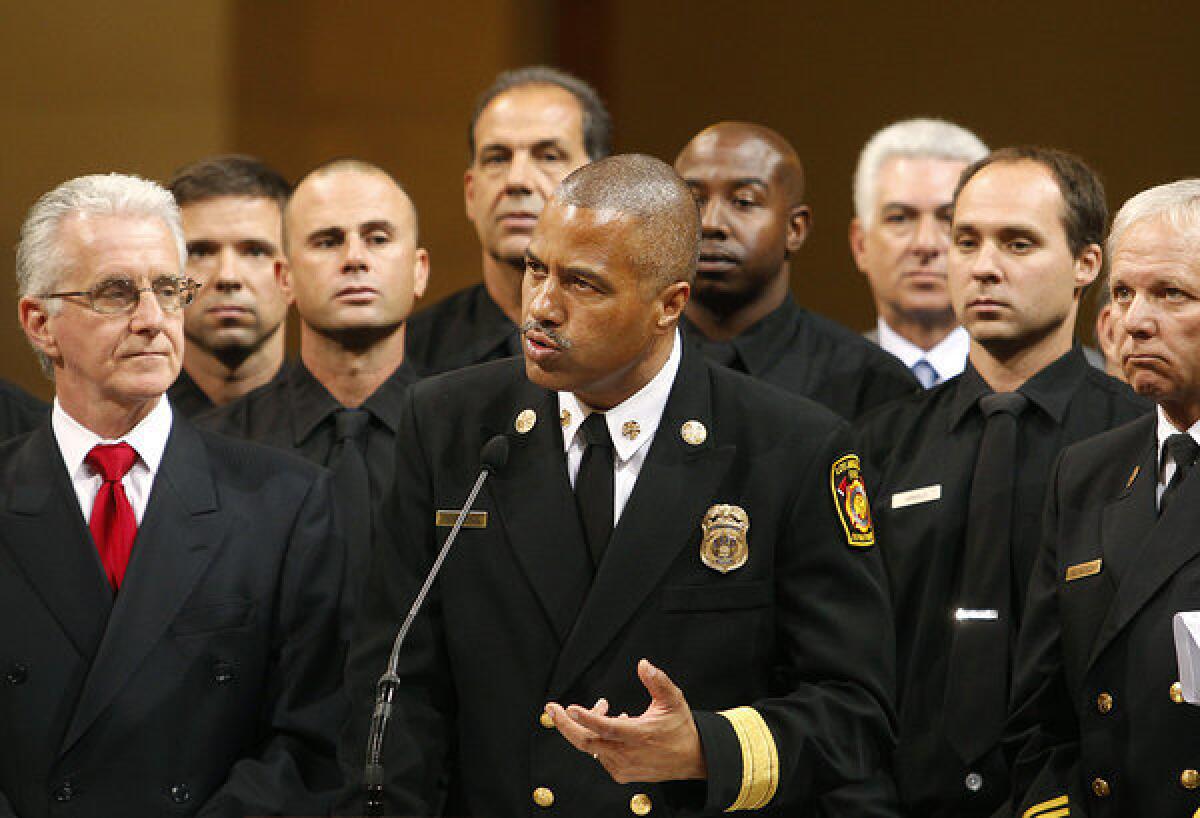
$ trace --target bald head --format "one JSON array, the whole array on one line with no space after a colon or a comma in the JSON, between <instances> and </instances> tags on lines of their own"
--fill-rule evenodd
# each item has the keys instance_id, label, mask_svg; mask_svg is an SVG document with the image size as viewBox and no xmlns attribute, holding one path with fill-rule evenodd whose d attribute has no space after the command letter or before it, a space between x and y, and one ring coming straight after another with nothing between
<instances>
[{"instance_id":1,"label":"bald head","mask_svg":"<svg viewBox=\"0 0 1200 818\"><path fill-rule=\"evenodd\" d=\"M700 236L700 219L695 203L685 183L666 163L652 157L638 154L625 154L607 158L582 167L566 178L554 194L552 202L558 205L624 214L632 219L636 227L627 249L636 268L646 280L660 287L676 281L691 281L695 268Z\"/></svg>"},{"instance_id":2,"label":"bald head","mask_svg":"<svg viewBox=\"0 0 1200 818\"><path fill-rule=\"evenodd\" d=\"M784 137L772 129L758 124L733 121L726 121L707 127L690 140L676 159L676 168L683 176L683 167L705 163L707 158L719 154L733 155L740 165L749 169L757 168L769 184L777 185L782 191L786 205L790 207L804 204L805 178L803 165L794 149Z\"/></svg>"},{"instance_id":3,"label":"bald head","mask_svg":"<svg viewBox=\"0 0 1200 818\"><path fill-rule=\"evenodd\" d=\"M360 190L363 195L380 198L379 204L397 214L403 214L401 229L410 236L414 246L418 241L418 221L415 207L403 186L387 171L375 164L354 158L338 158L318 166L307 173L297 184L284 210L284 240L285 248L290 246L298 213L304 212L317 202L327 200L341 190Z\"/></svg>"}]
</instances>

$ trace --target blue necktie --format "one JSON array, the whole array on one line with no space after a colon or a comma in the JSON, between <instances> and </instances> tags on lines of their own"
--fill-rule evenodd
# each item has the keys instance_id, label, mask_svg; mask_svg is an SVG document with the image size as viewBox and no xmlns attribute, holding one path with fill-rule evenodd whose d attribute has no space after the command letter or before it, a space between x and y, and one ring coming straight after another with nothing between
<instances>
[{"instance_id":1,"label":"blue necktie","mask_svg":"<svg viewBox=\"0 0 1200 818\"><path fill-rule=\"evenodd\" d=\"M937 384L938 378L936 371L933 367L926 359L922 358L912 365L911 370L924 389L928 389Z\"/></svg>"}]
</instances>

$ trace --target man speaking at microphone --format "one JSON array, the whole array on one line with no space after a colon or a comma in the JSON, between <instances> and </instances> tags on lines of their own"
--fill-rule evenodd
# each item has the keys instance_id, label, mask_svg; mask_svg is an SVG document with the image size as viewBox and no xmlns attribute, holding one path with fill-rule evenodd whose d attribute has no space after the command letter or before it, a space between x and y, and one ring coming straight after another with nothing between
<instances>
[{"instance_id":1,"label":"man speaking at microphone","mask_svg":"<svg viewBox=\"0 0 1200 818\"><path fill-rule=\"evenodd\" d=\"M399 688L384 748L386 814L511 816L558 812L572 816L755 810L766 816L808 810L829 789L875 774L892 747L893 634L866 492L845 423L823 408L708 363L679 340L677 322L690 294L700 229L697 209L685 184L668 165L648 157L627 154L582 167L564 181L540 218L529 245L522 295L524 357L470 368L421 382L408 393L398 434L396 479L375 552L347 673L354 710L339 750L349 781L346 812L361 815L362 768L376 682L386 664L395 633L479 471L481 448L499 433L510 439L508 462L487 481L399 657Z\"/></svg>"}]
</instances>

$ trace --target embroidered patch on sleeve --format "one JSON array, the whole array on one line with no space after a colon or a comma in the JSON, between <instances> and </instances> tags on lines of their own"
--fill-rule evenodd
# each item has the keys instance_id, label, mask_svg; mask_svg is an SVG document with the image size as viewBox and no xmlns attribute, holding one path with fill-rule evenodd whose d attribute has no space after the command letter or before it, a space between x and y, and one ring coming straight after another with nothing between
<instances>
[{"instance_id":1,"label":"embroidered patch on sleeve","mask_svg":"<svg viewBox=\"0 0 1200 818\"><path fill-rule=\"evenodd\" d=\"M875 545L875 540L869 502L861 471L860 458L854 454L847 454L835 461L831 468L831 486L835 507L846 534L848 545L856 547L869 547Z\"/></svg>"}]
</instances>

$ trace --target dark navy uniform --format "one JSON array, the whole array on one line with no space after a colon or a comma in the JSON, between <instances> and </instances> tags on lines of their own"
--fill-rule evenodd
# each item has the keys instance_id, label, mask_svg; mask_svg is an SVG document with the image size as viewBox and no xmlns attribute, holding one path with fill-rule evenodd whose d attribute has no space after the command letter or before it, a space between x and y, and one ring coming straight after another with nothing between
<instances>
[{"instance_id":1,"label":"dark navy uniform","mask_svg":"<svg viewBox=\"0 0 1200 818\"><path fill-rule=\"evenodd\" d=\"M1057 465L1047 502L1044 544L1037 559L1017 653L1011 714L1005 747L1014 759L1014 815L1127 816L1192 816L1200 806L1200 708L1183 703L1171 622L1175 612L1200 610L1200 476L1194 466L1160 517L1155 507L1158 470L1154 414L1067 449Z\"/></svg>"},{"instance_id":2,"label":"dark navy uniform","mask_svg":"<svg viewBox=\"0 0 1200 818\"><path fill-rule=\"evenodd\" d=\"M498 362L423 381L409 391L399 436L395 490L386 506L389 529L376 547L347 674L354 712L340 750L352 786L359 782L375 683L385 665L395 632L448 529L434 514L460 507L479 470L479 451L496 434L507 434L512 449L506 466L487 481L476 506L487 514L480 527L463 530L400 656L400 686L385 749L389 814L527 816L546 806L570 816L671 815L684 808L714 816L737 803L766 815L805 814L824 790L874 774L891 750L892 628L863 485L845 423L828 411L715 365L686 348L668 402L631 495L599 565L593 570L568 476L557 395L526 380L521 360ZM635 670L643 656L662 668L682 689L693 711L705 754L708 781L617 785L592 758L574 749L543 716L545 702L591 704L606 696L615 712L641 713L650 702ZM703 524L718 505L737 506L747 517L745 564L723 573L702 562Z\"/></svg>"},{"instance_id":3,"label":"dark navy uniform","mask_svg":"<svg viewBox=\"0 0 1200 818\"><path fill-rule=\"evenodd\" d=\"M516 326L490 297L484 284L480 283L453 294L412 316L406 325L406 357L420 375L430 375L457 369L474 364L521 355L520 338Z\"/></svg>"},{"instance_id":4,"label":"dark navy uniform","mask_svg":"<svg viewBox=\"0 0 1200 818\"><path fill-rule=\"evenodd\" d=\"M863 424L863 455L881 471L876 509L882 553L889 576L897 626L900 734L894 769L903 804L916 816L989 815L1007 796L1009 782L997 735L983 758L961 758L949 742L943 720L953 628L973 626L954 618L963 579L964 540L968 523L968 500L984 423L978 399L993 392L969 363L962 375L913 398L902 400L867 417ZM1011 526L1011 577L973 579L979 583L1006 582L1013 592L1011 611L1020 612L1040 537L1043 503L1053 461L1062 448L1146 413L1151 407L1120 382L1090 367L1078 346L1028 380L1019 390L1030 401L1018 424L1016 478ZM1016 620L998 632L1015 640Z\"/></svg>"},{"instance_id":5,"label":"dark navy uniform","mask_svg":"<svg viewBox=\"0 0 1200 818\"><path fill-rule=\"evenodd\" d=\"M783 304L748 330L729 342L711 343L686 319L680 323L686 338L698 344L703 352L713 360L795 394L814 400L850 421L892 400L920 391L920 384L897 359L852 331L828 319L799 307L789 294Z\"/></svg>"}]
</instances>

